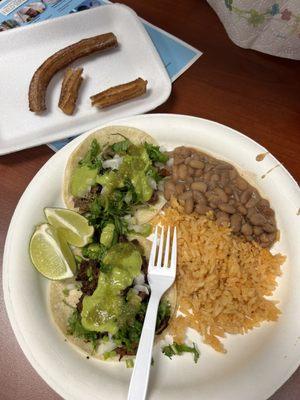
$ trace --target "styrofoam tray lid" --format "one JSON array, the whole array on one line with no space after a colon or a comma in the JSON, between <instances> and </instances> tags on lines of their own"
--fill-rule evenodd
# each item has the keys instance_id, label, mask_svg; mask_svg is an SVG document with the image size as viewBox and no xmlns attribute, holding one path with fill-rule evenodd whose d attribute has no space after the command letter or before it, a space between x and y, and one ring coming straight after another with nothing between
<instances>
[{"instance_id":1,"label":"styrofoam tray lid","mask_svg":"<svg viewBox=\"0 0 300 400\"><path fill-rule=\"evenodd\" d=\"M164 66L151 40L134 11L125 5L115 4L102 6L97 8L4 32L0 36L0 72L2 78L0 82L1 104L0 133L0 155L20 150L26 148L77 135L102 123L106 123L117 118L143 113L152 110L167 100L171 91L171 83ZM73 116L66 116L58 107L58 102L64 70L57 73L49 83L46 99L47 109L43 114L30 113L28 103L28 87L33 74L43 61L57 51L79 40L107 32L113 32L117 37L119 44L118 48L82 58L74 62L71 66L82 66L84 79L80 89L76 110ZM147 93L139 98L122 103L102 110L91 106L89 96L116 85L128 82L139 77L148 80Z\"/></svg>"}]
</instances>

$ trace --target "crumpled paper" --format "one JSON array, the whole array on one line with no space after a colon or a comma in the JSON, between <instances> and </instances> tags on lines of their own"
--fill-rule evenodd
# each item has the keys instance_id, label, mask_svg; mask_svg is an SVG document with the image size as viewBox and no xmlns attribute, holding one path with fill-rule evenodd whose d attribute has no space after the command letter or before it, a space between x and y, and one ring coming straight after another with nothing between
<instances>
[{"instance_id":1,"label":"crumpled paper","mask_svg":"<svg viewBox=\"0 0 300 400\"><path fill-rule=\"evenodd\" d=\"M219 17L232 41L237 45L244 48L248 48L276 56L298 60L300 60L300 0L279 1L269 0L207 0L210 5L215 11Z\"/></svg>"}]
</instances>

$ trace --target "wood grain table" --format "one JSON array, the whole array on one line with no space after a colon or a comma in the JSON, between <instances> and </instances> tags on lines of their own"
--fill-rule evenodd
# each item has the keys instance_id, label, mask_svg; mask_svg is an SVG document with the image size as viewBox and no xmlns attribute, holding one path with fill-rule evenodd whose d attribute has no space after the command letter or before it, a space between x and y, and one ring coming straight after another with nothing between
<instances>
[{"instance_id":1,"label":"wood grain table","mask_svg":"<svg viewBox=\"0 0 300 400\"><path fill-rule=\"evenodd\" d=\"M203 56L173 84L173 91L168 101L153 112L189 114L213 120L231 127L249 136L264 146L285 165L298 182L300 178L300 62L282 59L237 47L229 39L222 25L213 11L204 0L188 0L177 2L171 0L149 1L129 0L123 2L133 8L143 18L184 40L204 52ZM0 300L0 396L1 400L52 400L60 398L37 374L26 359L16 341L8 321L1 291ZM0 233L1 259L8 225L19 198L34 175L54 153L46 145L0 157ZM300 368L270 399L274 400L295 400L300 398Z\"/></svg>"}]
</instances>

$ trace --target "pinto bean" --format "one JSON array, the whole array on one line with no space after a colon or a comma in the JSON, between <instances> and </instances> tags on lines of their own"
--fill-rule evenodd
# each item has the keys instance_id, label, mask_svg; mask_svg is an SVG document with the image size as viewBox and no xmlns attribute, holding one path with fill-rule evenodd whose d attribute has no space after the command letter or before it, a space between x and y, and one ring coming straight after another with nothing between
<instances>
[{"instance_id":1,"label":"pinto bean","mask_svg":"<svg viewBox=\"0 0 300 400\"><path fill-rule=\"evenodd\" d=\"M233 196L235 200L239 203L240 201L239 193L235 187L233 190Z\"/></svg>"},{"instance_id":2,"label":"pinto bean","mask_svg":"<svg viewBox=\"0 0 300 400\"><path fill-rule=\"evenodd\" d=\"M262 214L256 213L254 213L250 215L249 219L250 221L253 225L262 226L266 223L266 219Z\"/></svg>"},{"instance_id":3,"label":"pinto bean","mask_svg":"<svg viewBox=\"0 0 300 400\"><path fill-rule=\"evenodd\" d=\"M197 169L201 169L201 170L203 169L205 165L202 161L194 159L191 159L189 163L189 165L193 168Z\"/></svg>"},{"instance_id":4,"label":"pinto bean","mask_svg":"<svg viewBox=\"0 0 300 400\"><path fill-rule=\"evenodd\" d=\"M268 236L271 243L272 242L276 240L276 232L272 233L271 232Z\"/></svg>"},{"instance_id":5,"label":"pinto bean","mask_svg":"<svg viewBox=\"0 0 300 400\"><path fill-rule=\"evenodd\" d=\"M238 210L240 214L245 215L243 216L247 215L247 209L242 205L238 205L237 207L237 211Z\"/></svg>"},{"instance_id":6,"label":"pinto bean","mask_svg":"<svg viewBox=\"0 0 300 400\"><path fill-rule=\"evenodd\" d=\"M210 171L206 172L205 172L203 176L203 180L207 183L210 182L211 176L214 174Z\"/></svg>"},{"instance_id":7,"label":"pinto bean","mask_svg":"<svg viewBox=\"0 0 300 400\"><path fill-rule=\"evenodd\" d=\"M207 212L211 210L208 206L207 206L203 204L199 203L195 206L195 210L198 214L203 215L205 215Z\"/></svg>"},{"instance_id":8,"label":"pinto bean","mask_svg":"<svg viewBox=\"0 0 300 400\"><path fill-rule=\"evenodd\" d=\"M219 198L223 203L227 203L228 201L228 197L224 190L219 187L218 187L214 189L214 193L216 193Z\"/></svg>"},{"instance_id":9,"label":"pinto bean","mask_svg":"<svg viewBox=\"0 0 300 400\"><path fill-rule=\"evenodd\" d=\"M215 183L219 181L220 177L219 175L214 173L210 178L210 183Z\"/></svg>"},{"instance_id":10,"label":"pinto bean","mask_svg":"<svg viewBox=\"0 0 300 400\"><path fill-rule=\"evenodd\" d=\"M197 169L196 171L195 169L194 175L197 177L199 177L203 175L203 171L199 169Z\"/></svg>"},{"instance_id":11,"label":"pinto bean","mask_svg":"<svg viewBox=\"0 0 300 400\"><path fill-rule=\"evenodd\" d=\"M234 180L237 176L238 175L236 169L233 168L233 169L229 171L229 176L230 180Z\"/></svg>"},{"instance_id":12,"label":"pinto bean","mask_svg":"<svg viewBox=\"0 0 300 400\"><path fill-rule=\"evenodd\" d=\"M257 213L257 210L253 207L251 208L249 208L247 212L247 216L249 219L251 215Z\"/></svg>"},{"instance_id":13,"label":"pinto bean","mask_svg":"<svg viewBox=\"0 0 300 400\"><path fill-rule=\"evenodd\" d=\"M267 234L266 233L262 233L259 238L261 242L267 243L268 241L269 243L269 238Z\"/></svg>"},{"instance_id":14,"label":"pinto bean","mask_svg":"<svg viewBox=\"0 0 300 400\"><path fill-rule=\"evenodd\" d=\"M230 214L234 214L236 211L235 207L234 207L230 205L225 203L222 203L218 205L218 208L222 211L226 212Z\"/></svg>"},{"instance_id":15,"label":"pinto bean","mask_svg":"<svg viewBox=\"0 0 300 400\"><path fill-rule=\"evenodd\" d=\"M184 200L186 200L193 197L193 192L191 191L187 191L183 193L178 196L178 199L186 201Z\"/></svg>"},{"instance_id":16,"label":"pinto bean","mask_svg":"<svg viewBox=\"0 0 300 400\"><path fill-rule=\"evenodd\" d=\"M174 150L174 154L177 154L185 158L190 156L191 152L191 149L188 148L184 146L180 146L178 147Z\"/></svg>"},{"instance_id":17,"label":"pinto bean","mask_svg":"<svg viewBox=\"0 0 300 400\"><path fill-rule=\"evenodd\" d=\"M165 196L166 200L170 200L171 196L175 193L175 185L172 181L168 180L167 180L164 185L164 198Z\"/></svg>"},{"instance_id":18,"label":"pinto bean","mask_svg":"<svg viewBox=\"0 0 300 400\"><path fill-rule=\"evenodd\" d=\"M185 202L185 204L184 209L187 214L189 214L193 212L194 206L194 202L193 198L188 198Z\"/></svg>"},{"instance_id":19,"label":"pinto bean","mask_svg":"<svg viewBox=\"0 0 300 400\"><path fill-rule=\"evenodd\" d=\"M174 165L178 165L184 162L186 160L181 156L176 154L174 157Z\"/></svg>"},{"instance_id":20,"label":"pinto bean","mask_svg":"<svg viewBox=\"0 0 300 400\"><path fill-rule=\"evenodd\" d=\"M193 197L196 202L201 203L206 205L207 204L207 200L205 196L200 192L196 190L193 190Z\"/></svg>"},{"instance_id":21,"label":"pinto bean","mask_svg":"<svg viewBox=\"0 0 300 400\"><path fill-rule=\"evenodd\" d=\"M213 165L210 163L206 162L204 169L204 172L210 172L214 169L214 165Z\"/></svg>"},{"instance_id":22,"label":"pinto bean","mask_svg":"<svg viewBox=\"0 0 300 400\"><path fill-rule=\"evenodd\" d=\"M260 199L259 204L259 206L267 208L270 208L270 204L268 200L264 199Z\"/></svg>"},{"instance_id":23,"label":"pinto bean","mask_svg":"<svg viewBox=\"0 0 300 400\"><path fill-rule=\"evenodd\" d=\"M185 181L186 183L191 184L193 183L193 178L191 177L187 177Z\"/></svg>"},{"instance_id":24,"label":"pinto bean","mask_svg":"<svg viewBox=\"0 0 300 400\"><path fill-rule=\"evenodd\" d=\"M207 184L204 182L193 182L191 185L191 189L194 190L201 191L199 192L205 193L207 189Z\"/></svg>"},{"instance_id":25,"label":"pinto bean","mask_svg":"<svg viewBox=\"0 0 300 400\"><path fill-rule=\"evenodd\" d=\"M226 194L231 195L233 192L231 187L227 185L227 186L224 187L224 190Z\"/></svg>"},{"instance_id":26,"label":"pinto bean","mask_svg":"<svg viewBox=\"0 0 300 400\"><path fill-rule=\"evenodd\" d=\"M263 233L263 229L262 228L258 226L254 226L253 229L254 234L257 236L258 236Z\"/></svg>"},{"instance_id":27,"label":"pinto bean","mask_svg":"<svg viewBox=\"0 0 300 400\"><path fill-rule=\"evenodd\" d=\"M246 209L247 208L255 207L256 205L259 201L259 199L255 197L251 197L245 205Z\"/></svg>"},{"instance_id":28,"label":"pinto bean","mask_svg":"<svg viewBox=\"0 0 300 400\"><path fill-rule=\"evenodd\" d=\"M185 187L184 183L179 182L179 183L176 184L175 187L177 194L181 194L185 191Z\"/></svg>"},{"instance_id":29,"label":"pinto bean","mask_svg":"<svg viewBox=\"0 0 300 400\"><path fill-rule=\"evenodd\" d=\"M178 167L178 178L181 180L185 180L187 177L187 166L184 164L180 164Z\"/></svg>"},{"instance_id":30,"label":"pinto bean","mask_svg":"<svg viewBox=\"0 0 300 400\"><path fill-rule=\"evenodd\" d=\"M215 169L217 170L215 171L222 171L226 170L227 171L232 169L232 166L229 164L225 162L221 162L221 163L217 165Z\"/></svg>"},{"instance_id":31,"label":"pinto bean","mask_svg":"<svg viewBox=\"0 0 300 400\"><path fill-rule=\"evenodd\" d=\"M229 178L228 173L229 172L225 171L221 173L220 183L223 187L224 188L227 184L229 182Z\"/></svg>"},{"instance_id":32,"label":"pinto bean","mask_svg":"<svg viewBox=\"0 0 300 400\"><path fill-rule=\"evenodd\" d=\"M276 231L276 227L274 225L267 222L267 223L262 226L263 230L268 233L274 233Z\"/></svg>"},{"instance_id":33,"label":"pinto bean","mask_svg":"<svg viewBox=\"0 0 300 400\"><path fill-rule=\"evenodd\" d=\"M243 191L240 197L240 200L242 204L246 204L249 200L251 197L251 190L249 189L247 189Z\"/></svg>"},{"instance_id":34,"label":"pinto bean","mask_svg":"<svg viewBox=\"0 0 300 400\"><path fill-rule=\"evenodd\" d=\"M230 223L232 230L232 232L237 233L240 231L242 222L242 216L240 214L236 213L232 215L231 215L230 219Z\"/></svg>"},{"instance_id":35,"label":"pinto bean","mask_svg":"<svg viewBox=\"0 0 300 400\"><path fill-rule=\"evenodd\" d=\"M238 189L242 190L243 191L247 189L248 185L248 184L243 178L239 177L237 177L235 181L235 183Z\"/></svg>"},{"instance_id":36,"label":"pinto bean","mask_svg":"<svg viewBox=\"0 0 300 400\"><path fill-rule=\"evenodd\" d=\"M253 231L252 226L250 224L246 223L241 226L241 231L243 235L247 236L251 236Z\"/></svg>"},{"instance_id":37,"label":"pinto bean","mask_svg":"<svg viewBox=\"0 0 300 400\"><path fill-rule=\"evenodd\" d=\"M228 214L221 211L217 211L219 212L216 212L216 220L219 225L225 226L229 225L230 222Z\"/></svg>"},{"instance_id":38,"label":"pinto bean","mask_svg":"<svg viewBox=\"0 0 300 400\"><path fill-rule=\"evenodd\" d=\"M188 166L188 174L191 176L193 176L195 172L195 171L192 167Z\"/></svg>"},{"instance_id":39,"label":"pinto bean","mask_svg":"<svg viewBox=\"0 0 300 400\"><path fill-rule=\"evenodd\" d=\"M191 158L195 160L201 160L201 156L198 152L194 152L191 154Z\"/></svg>"},{"instance_id":40,"label":"pinto bean","mask_svg":"<svg viewBox=\"0 0 300 400\"><path fill-rule=\"evenodd\" d=\"M191 159L191 156L188 157L184 159L184 164L188 165Z\"/></svg>"},{"instance_id":41,"label":"pinto bean","mask_svg":"<svg viewBox=\"0 0 300 400\"><path fill-rule=\"evenodd\" d=\"M175 183L177 181L179 177L178 172L178 167L177 165L173 165L172 172L172 179Z\"/></svg>"}]
</instances>

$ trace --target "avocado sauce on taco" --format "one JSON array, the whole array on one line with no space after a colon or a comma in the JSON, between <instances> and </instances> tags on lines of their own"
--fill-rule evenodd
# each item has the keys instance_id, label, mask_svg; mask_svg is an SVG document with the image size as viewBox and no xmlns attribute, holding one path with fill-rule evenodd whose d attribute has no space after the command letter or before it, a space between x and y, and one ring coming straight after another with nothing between
<instances>
[{"instance_id":1,"label":"avocado sauce on taco","mask_svg":"<svg viewBox=\"0 0 300 400\"><path fill-rule=\"evenodd\" d=\"M74 279L50 283L50 304L53 317L60 330L68 336L68 340L85 352L101 359L121 359L136 354L150 293L147 278L147 267L151 244L146 238L151 232L150 221L164 205L164 199L159 190L160 184L167 172L165 166L168 160L167 154L161 150L153 138L138 129L119 126L111 126L97 131L88 136L75 150L69 159L66 167L63 185L63 196L67 207L83 214L94 228L93 240L86 247L73 249L76 255L77 269ZM161 334L167 326L169 319L175 308L176 294L175 288L171 288L161 300L157 316L156 335Z\"/></svg>"}]
</instances>

